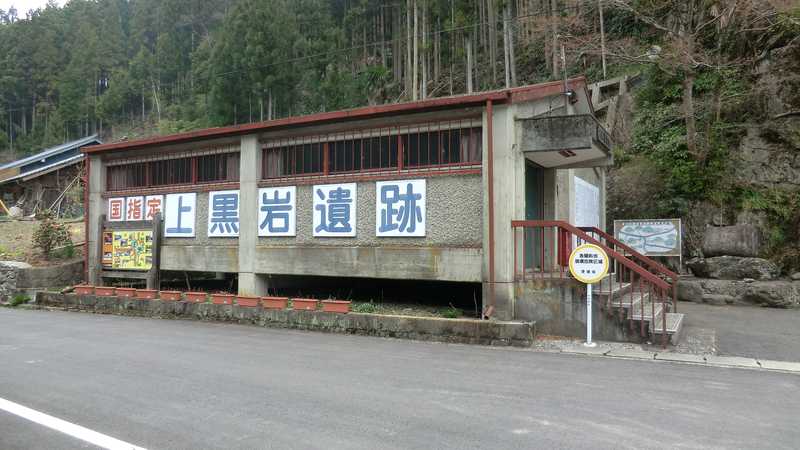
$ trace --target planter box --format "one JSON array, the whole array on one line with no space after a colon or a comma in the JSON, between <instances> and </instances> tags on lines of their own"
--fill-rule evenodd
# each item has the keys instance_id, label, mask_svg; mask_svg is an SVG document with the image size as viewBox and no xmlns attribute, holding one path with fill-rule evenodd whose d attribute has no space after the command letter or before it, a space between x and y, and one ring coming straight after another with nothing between
<instances>
[{"instance_id":1,"label":"planter box","mask_svg":"<svg viewBox=\"0 0 800 450\"><path fill-rule=\"evenodd\" d=\"M329 300L322 300L322 308L324 312L339 313L349 313L351 301Z\"/></svg>"},{"instance_id":2,"label":"planter box","mask_svg":"<svg viewBox=\"0 0 800 450\"><path fill-rule=\"evenodd\" d=\"M95 295L100 296L115 296L116 294L116 288L114 287L103 287L97 286L99 287L95 287Z\"/></svg>"},{"instance_id":3,"label":"planter box","mask_svg":"<svg viewBox=\"0 0 800 450\"><path fill-rule=\"evenodd\" d=\"M288 305L288 297L261 297L261 301L263 308L268 309L286 309Z\"/></svg>"},{"instance_id":4,"label":"planter box","mask_svg":"<svg viewBox=\"0 0 800 450\"><path fill-rule=\"evenodd\" d=\"M233 304L234 295L230 294L211 294L212 304L223 305L229 305Z\"/></svg>"},{"instance_id":5,"label":"planter box","mask_svg":"<svg viewBox=\"0 0 800 450\"><path fill-rule=\"evenodd\" d=\"M117 295L118 297L131 298L135 297L136 293L136 289L132 288L118 288L116 289Z\"/></svg>"},{"instance_id":6,"label":"planter box","mask_svg":"<svg viewBox=\"0 0 800 450\"><path fill-rule=\"evenodd\" d=\"M161 300L166 301L180 301L181 299L181 292L179 291L160 291L159 295Z\"/></svg>"},{"instance_id":7,"label":"planter box","mask_svg":"<svg viewBox=\"0 0 800 450\"><path fill-rule=\"evenodd\" d=\"M248 307L257 307L259 304L259 298L250 296L236 296L236 302L239 306Z\"/></svg>"},{"instance_id":8,"label":"planter box","mask_svg":"<svg viewBox=\"0 0 800 450\"><path fill-rule=\"evenodd\" d=\"M79 295L90 295L94 294L94 286L90 285L78 285L74 286L74 292Z\"/></svg>"},{"instance_id":9,"label":"planter box","mask_svg":"<svg viewBox=\"0 0 800 450\"><path fill-rule=\"evenodd\" d=\"M137 289L136 292L136 298L141 299L147 299L149 300L154 299L157 297L158 291L154 290L142 289Z\"/></svg>"},{"instance_id":10,"label":"planter box","mask_svg":"<svg viewBox=\"0 0 800 450\"><path fill-rule=\"evenodd\" d=\"M185 292L186 302L199 303L205 303L207 300L207 294L204 292Z\"/></svg>"},{"instance_id":11,"label":"planter box","mask_svg":"<svg viewBox=\"0 0 800 450\"><path fill-rule=\"evenodd\" d=\"M292 300L294 310L316 310L318 301L315 299L305 299L297 298Z\"/></svg>"}]
</instances>

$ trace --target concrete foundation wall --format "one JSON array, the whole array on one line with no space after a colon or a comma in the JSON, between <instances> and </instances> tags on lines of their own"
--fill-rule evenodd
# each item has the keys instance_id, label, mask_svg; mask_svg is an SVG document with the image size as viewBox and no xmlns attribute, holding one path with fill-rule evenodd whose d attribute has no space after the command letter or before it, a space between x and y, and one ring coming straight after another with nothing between
<instances>
[{"instance_id":1,"label":"concrete foundation wall","mask_svg":"<svg viewBox=\"0 0 800 450\"><path fill-rule=\"evenodd\" d=\"M586 305L585 288L582 284L570 279L563 280L538 280L515 284L515 320L536 321L537 333L544 335L586 337ZM593 306L592 324L594 338L599 340L626 341L630 338L627 332L628 327L623 325L616 315L608 316L596 301Z\"/></svg>"},{"instance_id":2,"label":"concrete foundation wall","mask_svg":"<svg viewBox=\"0 0 800 450\"><path fill-rule=\"evenodd\" d=\"M339 276L346 277L359 277L476 282L482 281L481 272L481 248L428 247L381 247L257 247L254 265L254 272L266 274Z\"/></svg>"},{"instance_id":3,"label":"concrete foundation wall","mask_svg":"<svg viewBox=\"0 0 800 450\"><path fill-rule=\"evenodd\" d=\"M36 295L36 303L45 306L62 308L66 310L148 317L223 321L262 326L421 340L484 345L529 347L533 342L535 330L533 323L474 320L350 313L342 314L314 311L274 310L227 305L203 304L90 296L66 295L42 292Z\"/></svg>"}]
</instances>

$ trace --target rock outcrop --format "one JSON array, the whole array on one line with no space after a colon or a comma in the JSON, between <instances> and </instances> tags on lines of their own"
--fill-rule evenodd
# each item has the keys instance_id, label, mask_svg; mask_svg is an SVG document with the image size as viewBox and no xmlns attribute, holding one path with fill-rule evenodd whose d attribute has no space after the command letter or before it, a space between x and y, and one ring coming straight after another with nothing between
<instances>
[{"instance_id":1,"label":"rock outcrop","mask_svg":"<svg viewBox=\"0 0 800 450\"><path fill-rule=\"evenodd\" d=\"M707 257L722 256L729 256L752 257L758 256L761 249L761 239L759 230L755 226L744 224L739 225L716 227L708 227L705 231L703 239L702 248L703 255Z\"/></svg>"},{"instance_id":2,"label":"rock outcrop","mask_svg":"<svg viewBox=\"0 0 800 450\"><path fill-rule=\"evenodd\" d=\"M703 278L684 278L679 281L677 293L679 300L718 305L733 305L737 304L750 305L758 305L781 308L795 308L800 307L800 282L779 280L761 281L722 280Z\"/></svg>"},{"instance_id":3,"label":"rock outcrop","mask_svg":"<svg viewBox=\"0 0 800 450\"><path fill-rule=\"evenodd\" d=\"M777 278L780 274L780 269L776 264L766 259L750 257L726 256L718 256L718 257L694 259L687 262L687 266L695 276L699 277L726 280L742 280L746 279L761 280L771 280Z\"/></svg>"}]
</instances>

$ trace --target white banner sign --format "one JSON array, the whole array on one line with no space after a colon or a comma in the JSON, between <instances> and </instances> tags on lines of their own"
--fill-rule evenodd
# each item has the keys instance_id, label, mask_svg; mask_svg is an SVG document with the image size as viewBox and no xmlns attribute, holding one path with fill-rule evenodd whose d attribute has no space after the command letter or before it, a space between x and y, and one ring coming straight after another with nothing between
<instances>
[{"instance_id":1,"label":"white banner sign","mask_svg":"<svg viewBox=\"0 0 800 450\"><path fill-rule=\"evenodd\" d=\"M126 197L126 221L140 221L144 220L145 210L144 197L140 196L134 197Z\"/></svg>"},{"instance_id":2,"label":"white banner sign","mask_svg":"<svg viewBox=\"0 0 800 450\"><path fill-rule=\"evenodd\" d=\"M376 182L376 210L375 223L376 237L424 237L426 232L426 180L421 179L417 180L408 180Z\"/></svg>"},{"instance_id":3,"label":"white banner sign","mask_svg":"<svg viewBox=\"0 0 800 450\"><path fill-rule=\"evenodd\" d=\"M152 195L145 198L145 220L151 220L154 218L155 214L161 212L163 217L164 200L162 195Z\"/></svg>"},{"instance_id":4,"label":"white banner sign","mask_svg":"<svg viewBox=\"0 0 800 450\"><path fill-rule=\"evenodd\" d=\"M107 219L112 222L121 221L125 220L125 197L119 197L115 198L108 198Z\"/></svg>"},{"instance_id":5,"label":"white banner sign","mask_svg":"<svg viewBox=\"0 0 800 450\"><path fill-rule=\"evenodd\" d=\"M239 190L227 190L225 191L214 191L209 193L208 224L208 237L239 237Z\"/></svg>"},{"instance_id":6,"label":"white banner sign","mask_svg":"<svg viewBox=\"0 0 800 450\"><path fill-rule=\"evenodd\" d=\"M279 187L263 188L259 189L258 235L267 237L278 236L296 236L296 186L289 186L287 187Z\"/></svg>"},{"instance_id":7,"label":"white banner sign","mask_svg":"<svg viewBox=\"0 0 800 450\"><path fill-rule=\"evenodd\" d=\"M164 233L165 237L195 237L196 196L196 193L183 193L179 194L170 194L166 195Z\"/></svg>"},{"instance_id":8,"label":"white banner sign","mask_svg":"<svg viewBox=\"0 0 800 450\"><path fill-rule=\"evenodd\" d=\"M313 186L313 237L356 237L357 188L355 183L339 184L317 185Z\"/></svg>"}]
</instances>

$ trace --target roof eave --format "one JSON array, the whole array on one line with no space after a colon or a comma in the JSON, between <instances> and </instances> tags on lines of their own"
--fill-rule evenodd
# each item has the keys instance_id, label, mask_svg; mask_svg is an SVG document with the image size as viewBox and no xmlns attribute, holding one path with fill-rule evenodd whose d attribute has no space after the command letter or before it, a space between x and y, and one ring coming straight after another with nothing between
<instances>
[{"instance_id":1,"label":"roof eave","mask_svg":"<svg viewBox=\"0 0 800 450\"><path fill-rule=\"evenodd\" d=\"M500 103L517 100L521 101L535 99L557 94L563 90L563 80L527 86L473 94L436 98L413 102L362 107L353 109L313 114L242 125L204 129L183 133L164 136L158 136L137 140L103 144L84 147L80 150L87 155L111 151L140 149L154 146L194 142L202 140L227 138L248 134L276 130L293 126L319 124L336 121L375 118L396 114L408 114L482 105L489 101ZM567 80L568 85L573 89L586 85L585 77L581 76Z\"/></svg>"}]
</instances>

